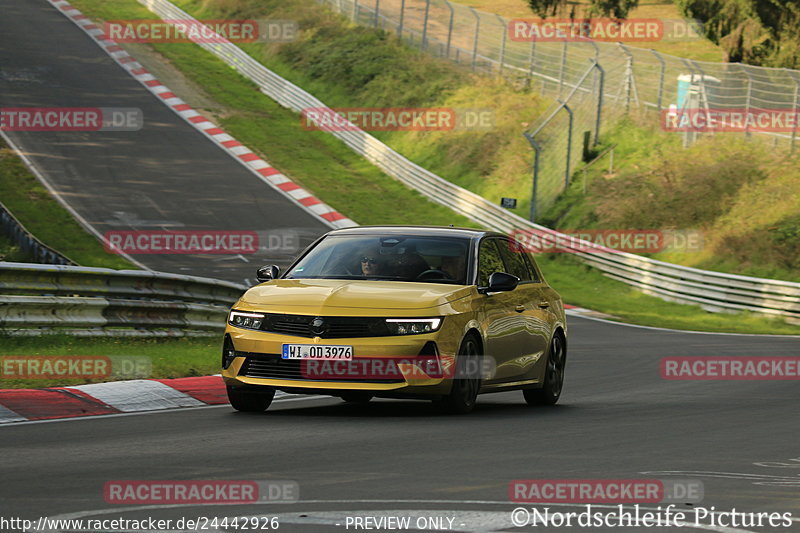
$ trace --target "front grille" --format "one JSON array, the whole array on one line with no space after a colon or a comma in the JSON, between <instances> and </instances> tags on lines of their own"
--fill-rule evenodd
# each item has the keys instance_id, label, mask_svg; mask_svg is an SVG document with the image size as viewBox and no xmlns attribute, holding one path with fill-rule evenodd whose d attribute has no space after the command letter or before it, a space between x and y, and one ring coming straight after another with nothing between
<instances>
[{"instance_id":1,"label":"front grille","mask_svg":"<svg viewBox=\"0 0 800 533\"><path fill-rule=\"evenodd\" d=\"M274 354L261 354L257 355L247 355L238 375L246 377L274 379L285 379L315 381L356 382L365 383L403 383L404 379L379 379L375 378L365 379L315 379L304 376L302 368L302 361L295 359L282 359L280 355ZM246 354L238 351L236 356L243 356Z\"/></svg>"},{"instance_id":2,"label":"front grille","mask_svg":"<svg viewBox=\"0 0 800 533\"><path fill-rule=\"evenodd\" d=\"M337 317L325 316L321 317L301 315L266 314L260 330L268 332L308 338L318 337L323 338L349 338L389 336L390 332L386 325L385 318L377 317ZM322 320L323 327L315 331L312 327L312 322L318 318Z\"/></svg>"}]
</instances>

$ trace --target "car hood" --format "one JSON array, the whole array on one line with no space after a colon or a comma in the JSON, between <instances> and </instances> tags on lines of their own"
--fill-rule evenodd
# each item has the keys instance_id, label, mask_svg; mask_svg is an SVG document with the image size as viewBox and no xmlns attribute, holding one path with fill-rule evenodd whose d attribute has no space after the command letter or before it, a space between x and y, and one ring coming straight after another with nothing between
<instances>
[{"instance_id":1,"label":"car hood","mask_svg":"<svg viewBox=\"0 0 800 533\"><path fill-rule=\"evenodd\" d=\"M280 308L290 308L292 312L300 312L300 308L305 308L305 312L317 314L326 309L333 308L366 309L422 309L436 307L468 296L475 287L441 284L387 281L364 280L281 279L271 281L249 289L239 301L266 311L280 312Z\"/></svg>"}]
</instances>

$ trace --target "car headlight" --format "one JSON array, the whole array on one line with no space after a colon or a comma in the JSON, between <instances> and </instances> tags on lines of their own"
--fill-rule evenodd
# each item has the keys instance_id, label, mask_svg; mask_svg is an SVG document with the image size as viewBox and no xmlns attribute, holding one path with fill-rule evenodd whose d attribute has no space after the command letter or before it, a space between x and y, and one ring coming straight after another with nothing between
<instances>
[{"instance_id":1,"label":"car headlight","mask_svg":"<svg viewBox=\"0 0 800 533\"><path fill-rule=\"evenodd\" d=\"M442 318L421 318L419 319L386 319L386 323L392 335L426 334L438 330L442 322Z\"/></svg>"},{"instance_id":2,"label":"car headlight","mask_svg":"<svg viewBox=\"0 0 800 533\"><path fill-rule=\"evenodd\" d=\"M241 328L257 330L261 328L265 315L261 313L246 312L233 310L230 313L228 321L230 325Z\"/></svg>"}]
</instances>

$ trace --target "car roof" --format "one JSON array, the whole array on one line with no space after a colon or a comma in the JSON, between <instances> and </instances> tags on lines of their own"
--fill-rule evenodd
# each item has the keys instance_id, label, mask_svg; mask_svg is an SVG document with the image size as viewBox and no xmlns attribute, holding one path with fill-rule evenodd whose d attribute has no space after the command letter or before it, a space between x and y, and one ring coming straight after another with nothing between
<instances>
[{"instance_id":1,"label":"car roof","mask_svg":"<svg viewBox=\"0 0 800 533\"><path fill-rule=\"evenodd\" d=\"M334 230L328 233L328 235L391 235L396 234L420 236L448 236L475 239L490 235L504 236L502 234L494 231L469 228L442 226L386 225L374 226L359 226Z\"/></svg>"}]
</instances>

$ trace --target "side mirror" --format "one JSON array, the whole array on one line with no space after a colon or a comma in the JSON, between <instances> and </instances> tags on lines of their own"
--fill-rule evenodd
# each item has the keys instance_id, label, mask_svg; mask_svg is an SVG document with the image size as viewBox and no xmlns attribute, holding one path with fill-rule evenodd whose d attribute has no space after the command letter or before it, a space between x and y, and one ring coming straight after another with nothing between
<instances>
[{"instance_id":1,"label":"side mirror","mask_svg":"<svg viewBox=\"0 0 800 533\"><path fill-rule=\"evenodd\" d=\"M510 274L503 272L493 272L489 278L489 283L488 292L496 292L511 291L516 288L520 280L519 278Z\"/></svg>"},{"instance_id":2,"label":"side mirror","mask_svg":"<svg viewBox=\"0 0 800 533\"><path fill-rule=\"evenodd\" d=\"M280 268L276 265L267 265L269 266L264 266L258 269L256 277L260 283L266 282L277 278L280 273Z\"/></svg>"}]
</instances>

